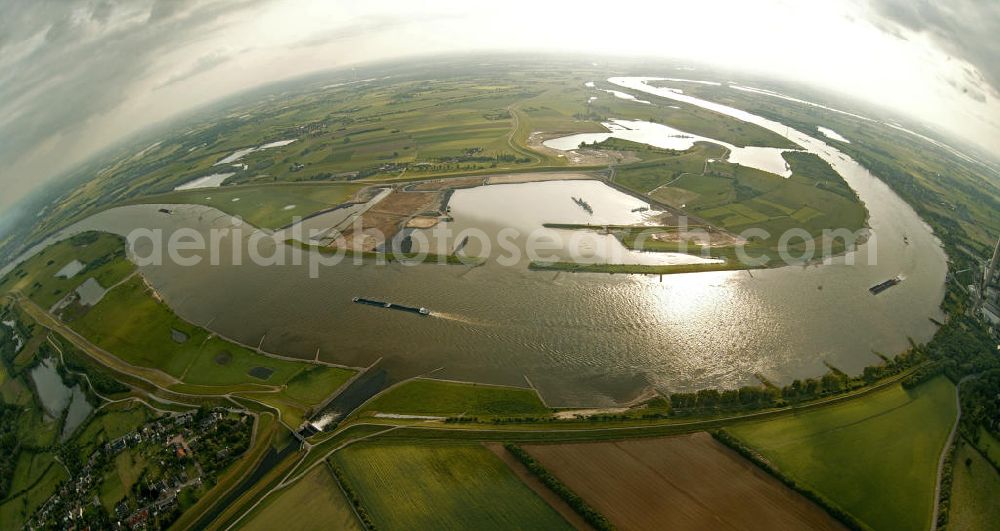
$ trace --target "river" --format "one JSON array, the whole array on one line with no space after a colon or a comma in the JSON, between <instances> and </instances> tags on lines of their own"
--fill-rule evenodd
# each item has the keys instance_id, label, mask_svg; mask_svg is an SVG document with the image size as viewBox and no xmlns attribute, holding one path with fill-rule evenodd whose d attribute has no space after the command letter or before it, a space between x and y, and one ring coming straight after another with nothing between
<instances>
[{"instance_id":1,"label":"river","mask_svg":"<svg viewBox=\"0 0 1000 531\"><path fill-rule=\"evenodd\" d=\"M674 93L666 97L709 108L776 131L830 162L866 203L873 237L854 253L855 266L839 256L833 263L746 272L714 272L657 277L539 272L491 263L478 267L426 265L353 266L347 263L322 269L318 278L309 278L307 265L231 266L229 252L222 252L221 264L186 267L171 263L142 267L142 272L180 316L251 345L261 342L267 351L311 359L319 349L321 359L361 367L379 359L395 378L430 373L438 377L535 387L550 406L609 406L626 402L651 389L667 392L757 383L757 374L777 383L824 374L827 362L851 374L879 360L875 352L893 355L932 336L944 291L946 256L928 226L891 190L854 161L819 140L739 110ZM172 216L156 212L161 205L133 205L107 210L79 223L60 236L92 228L125 234L135 227L171 229L193 227L200 231L233 225L230 217L203 205L174 207ZM356 295L430 308L435 314L429 318L351 303ZM875 297L867 287L899 274L905 281ZM637 78L612 78L618 86L661 95ZM869 253L878 259L869 266Z\"/></svg>"}]
</instances>

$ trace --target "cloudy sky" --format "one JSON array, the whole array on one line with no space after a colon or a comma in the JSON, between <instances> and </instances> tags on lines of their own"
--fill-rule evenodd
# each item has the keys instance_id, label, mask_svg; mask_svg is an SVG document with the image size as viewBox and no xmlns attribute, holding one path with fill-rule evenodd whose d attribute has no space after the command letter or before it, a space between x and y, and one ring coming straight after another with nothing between
<instances>
[{"instance_id":1,"label":"cloudy sky","mask_svg":"<svg viewBox=\"0 0 1000 531\"><path fill-rule=\"evenodd\" d=\"M444 1L227 0L223 1L159 0L0 0L0 215L35 187L99 150L156 121L242 89L304 73L382 59L443 52L509 50L530 52L539 50L681 58L796 79L878 103L1000 153L1000 3L995 0L844 0L824 2L785 0L660 0L643 3L509 1L504 2Z\"/></svg>"}]
</instances>

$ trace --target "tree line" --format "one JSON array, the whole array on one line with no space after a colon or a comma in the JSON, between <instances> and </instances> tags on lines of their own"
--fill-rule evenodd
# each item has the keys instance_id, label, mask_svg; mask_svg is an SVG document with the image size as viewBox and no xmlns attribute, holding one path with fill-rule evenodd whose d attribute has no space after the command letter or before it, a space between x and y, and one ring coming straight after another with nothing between
<instances>
[{"instance_id":1,"label":"tree line","mask_svg":"<svg viewBox=\"0 0 1000 531\"><path fill-rule=\"evenodd\" d=\"M830 370L820 378L796 379L781 388L769 382L759 386L745 386L734 389L703 389L696 392L670 394L669 398L672 411L676 414L688 414L722 410L746 410L785 406L852 391L916 366L926 358L918 347L914 347L892 358L882 356L882 363L865 367L859 376L851 376L832 366L828 366Z\"/></svg>"},{"instance_id":2,"label":"tree line","mask_svg":"<svg viewBox=\"0 0 1000 531\"><path fill-rule=\"evenodd\" d=\"M552 474L540 463L532 457L522 448L512 443L506 443L503 447L521 462L528 470L542 481L547 487L558 495L576 512L595 528L601 531L611 531L616 528L606 517L595 509Z\"/></svg>"}]
</instances>

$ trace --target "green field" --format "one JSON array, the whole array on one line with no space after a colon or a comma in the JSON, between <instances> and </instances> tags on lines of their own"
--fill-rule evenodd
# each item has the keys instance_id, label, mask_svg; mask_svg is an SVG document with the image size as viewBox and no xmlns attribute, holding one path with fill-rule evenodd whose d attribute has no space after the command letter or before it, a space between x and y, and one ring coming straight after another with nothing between
<instances>
[{"instance_id":1,"label":"green field","mask_svg":"<svg viewBox=\"0 0 1000 531\"><path fill-rule=\"evenodd\" d=\"M359 531L363 528L357 520L349 503L341 491L328 467L324 465L314 469L289 487L271 495L264 503L241 521L239 528L250 531L268 531L278 529L291 531L321 528L349 531Z\"/></svg>"},{"instance_id":2,"label":"green field","mask_svg":"<svg viewBox=\"0 0 1000 531\"><path fill-rule=\"evenodd\" d=\"M326 398L334 391L338 389L353 375L353 371L325 366L312 366L301 371L287 382L285 393L290 399L306 404L314 404L320 402Z\"/></svg>"},{"instance_id":3,"label":"green field","mask_svg":"<svg viewBox=\"0 0 1000 531\"><path fill-rule=\"evenodd\" d=\"M528 135L538 132L566 134L604 131L601 122L609 118L652 120L737 145L795 147L791 142L766 129L684 103L652 106L625 101L583 84L591 80L605 88L609 69L575 61L543 61L529 64L519 60L462 65L431 65L403 68L395 75L336 83L315 81L287 84L271 93L240 97L237 112L230 103L203 111L194 119L159 136L156 143L138 139L112 151L82 170L89 180L62 199L32 231L31 240L113 204L145 201L142 197L173 193L174 187L210 173L235 172L226 185L252 185L291 182L343 182L360 179L374 181L494 171L500 172L567 166L566 158L527 148ZM304 213L319 206L296 198L262 198L266 205L237 212L261 227L283 226L290 217L283 207L296 204L290 213ZM171 200L219 203L245 191L211 190L182 191ZM295 139L292 144L251 152L232 164L215 164L235 151L276 141ZM241 203L252 199L241 194Z\"/></svg>"},{"instance_id":4,"label":"green field","mask_svg":"<svg viewBox=\"0 0 1000 531\"><path fill-rule=\"evenodd\" d=\"M89 232L66 239L48 247L14 269L0 281L0 293L7 291L19 291L47 309L85 282L89 278L94 278L101 286L108 288L125 278L135 269L134 265L125 259L124 241L121 237L106 233ZM57 277L56 273L75 260L85 265L84 269L70 278Z\"/></svg>"},{"instance_id":5,"label":"green field","mask_svg":"<svg viewBox=\"0 0 1000 531\"><path fill-rule=\"evenodd\" d=\"M20 492L31 487L47 470L51 465L62 466L55 462L53 454L48 452L34 453L29 451L25 451L20 453L17 464L12 478L9 493L15 493Z\"/></svg>"},{"instance_id":6,"label":"green field","mask_svg":"<svg viewBox=\"0 0 1000 531\"><path fill-rule=\"evenodd\" d=\"M75 436L74 441L80 449L79 457L85 460L90 452L104 444L119 438L128 433L133 431L154 418L153 411L138 402L126 402L125 403L111 404L98 411Z\"/></svg>"},{"instance_id":7,"label":"green field","mask_svg":"<svg viewBox=\"0 0 1000 531\"><path fill-rule=\"evenodd\" d=\"M700 176L703 172L707 160L720 158L726 153L726 149L716 144L698 143L693 147L686 151L658 158L657 162L651 162L628 165L617 169L615 177L615 182L627 188L640 193L646 194L661 186L684 176ZM702 179L692 179L693 182L700 182ZM710 194L702 189L701 193Z\"/></svg>"},{"instance_id":8,"label":"green field","mask_svg":"<svg viewBox=\"0 0 1000 531\"><path fill-rule=\"evenodd\" d=\"M1000 474L977 450L964 441L958 444L954 458L951 501L948 525L948 530L961 531L984 531L996 528L1000 520Z\"/></svg>"},{"instance_id":9,"label":"green field","mask_svg":"<svg viewBox=\"0 0 1000 531\"><path fill-rule=\"evenodd\" d=\"M364 186L359 184L324 184L320 185L304 184L274 184L200 189L180 191L145 198L136 202L175 204L198 204L214 207L228 214L240 217L252 225L260 228L275 229L289 225L295 220L349 201Z\"/></svg>"},{"instance_id":10,"label":"green field","mask_svg":"<svg viewBox=\"0 0 1000 531\"><path fill-rule=\"evenodd\" d=\"M458 383L427 379L415 379L395 387L366 404L362 411L401 414L449 416L502 416L549 415L552 411L546 407L534 390L521 388Z\"/></svg>"},{"instance_id":11,"label":"green field","mask_svg":"<svg viewBox=\"0 0 1000 531\"><path fill-rule=\"evenodd\" d=\"M208 205L267 230L356 198L363 186L444 176L567 169L568 159L528 148L528 135L602 131L607 118L650 120L734 144L793 148L792 143L765 129L683 103L652 106L623 100L596 89L615 88L602 80L624 68L553 61L527 64L519 60L467 66L428 65L377 76L356 75L346 84L308 80L245 94L163 134L161 143L109 150L109 157L82 168L74 179L83 183L56 202L19 243L36 242L57 228L115 204L158 203ZM490 424L498 417L540 417L552 414L533 390L415 379L377 396L352 418L368 419L377 412L416 415L484 417L481 423L460 426L387 419L388 425L409 425L337 452L332 458L382 528L565 528L566 524L476 440L608 439L624 436L616 428L647 425L644 435L691 430L683 419L566 422L578 432L560 433L540 424ZM954 415L954 386L940 377L910 391L895 386L859 399L732 427L731 431L788 475L877 529L920 529L929 526L936 462ZM132 394L159 393L195 402L232 393L232 400L257 411L276 407L284 423L295 428L320 402L350 379L353 371L267 357L181 320L136 277L109 292L94 308L71 307L62 315L70 326L113 355L137 365L161 370L183 382L169 387L173 394L134 384ZM612 140L594 148L633 153L640 162L586 166L587 171L605 170L615 186L689 212L717 228L736 233L759 227L776 237L791 228L804 228L813 238L828 228L862 229L867 211L841 177L815 154L785 153L793 175L788 179L722 161L723 147L702 143L682 153ZM681 83L686 93L736 105L813 135L819 122L851 138L851 144L829 142L874 172L910 203L944 241L953 272L975 263L1000 230L1000 190L984 170L885 125L720 87ZM12 473L12 490L25 492L0 504L0 528L19 527L23 516L51 495L66 471L54 458L60 423L44 417L20 369L30 364L49 333L37 323L24 349L9 366L0 366L0 396L25 408L15 426L22 449ZM90 277L109 288L135 272L117 236L92 233L54 244L0 280L0 294L17 290L46 310ZM244 524L249 527L358 526L325 463L265 502ZM997 526L998 476L983 457L965 445L957 451L950 527L980 530ZM81 457L153 417L145 407L124 403L104 406L71 439ZM666 274L747 268L731 261L723 264L669 266L532 263L531 269L558 272ZM154 461L118 454L99 498L106 510L131 490ZM317 447L297 466L300 471L350 439L391 429L387 426L354 425L336 434L316 434ZM173 187L208 173L236 171L225 187L175 192ZM292 144L247 154L240 162L245 168L214 164L235 150L291 138ZM264 413L260 425L266 449L292 436ZM213 500L227 499L219 488L183 516L191 524ZM992 462L1000 462L1000 443L984 434L978 444ZM69 280L53 274L74 259L87 268ZM259 448L219 484L234 487ZM676 251L671 242L654 242L643 250ZM628 228L615 233L626 246L635 248ZM251 486L247 498L269 487L266 479ZM716 248L713 256L731 260L732 248ZM758 254L772 248L770 241L752 243ZM249 373L262 368L273 372L261 378ZM440 440L416 446L419 438Z\"/></svg>"},{"instance_id":12,"label":"green field","mask_svg":"<svg viewBox=\"0 0 1000 531\"><path fill-rule=\"evenodd\" d=\"M7 404L20 405L26 405L30 399L30 392L20 379L12 378L8 373L7 368L0 364L0 401Z\"/></svg>"},{"instance_id":13,"label":"green field","mask_svg":"<svg viewBox=\"0 0 1000 531\"><path fill-rule=\"evenodd\" d=\"M917 136L876 121L862 120L848 115L765 95L691 83L667 82L668 85L683 89L687 95L719 101L785 124L796 130L820 139L854 159L887 184L918 212L921 218L930 224L945 245L955 271L960 271L979 261L992 247L1000 230L1000 187L997 183L995 171L956 155L950 151ZM817 131L817 126L829 127L848 139L849 143L829 139ZM800 96L817 101L827 99L828 95L800 92ZM932 137L937 135L918 126L907 126ZM839 107L850 108L851 102L842 102Z\"/></svg>"},{"instance_id":14,"label":"green field","mask_svg":"<svg viewBox=\"0 0 1000 531\"><path fill-rule=\"evenodd\" d=\"M350 442L392 429L390 425L367 424L354 424L341 429L333 434L328 434L323 438L323 434L313 437L314 444L313 450L304 457L293 469L290 476L294 476L301 473L325 458L330 451Z\"/></svg>"},{"instance_id":15,"label":"green field","mask_svg":"<svg viewBox=\"0 0 1000 531\"><path fill-rule=\"evenodd\" d=\"M18 435L19 442L29 447L46 448L55 443L60 433L61 423L47 416L40 407L36 407L33 402L32 407L26 408L19 418Z\"/></svg>"},{"instance_id":16,"label":"green field","mask_svg":"<svg viewBox=\"0 0 1000 531\"><path fill-rule=\"evenodd\" d=\"M483 446L453 444L437 446L424 446L381 444L356 444L334 454L333 460L345 472L350 485L372 517L376 526L389 529L570 529L569 525L550 507L515 476L501 460Z\"/></svg>"},{"instance_id":17,"label":"green field","mask_svg":"<svg viewBox=\"0 0 1000 531\"><path fill-rule=\"evenodd\" d=\"M938 459L956 415L954 387L945 377L938 377L910 391L894 386L872 394L866 398L769 421L739 424L726 430L760 452L784 473L809 488L823 495L871 527L877 529L923 530L928 528L933 508L933 497Z\"/></svg>"},{"instance_id":18,"label":"green field","mask_svg":"<svg viewBox=\"0 0 1000 531\"><path fill-rule=\"evenodd\" d=\"M634 191L662 199L734 234L752 228L765 230L771 235L765 241L769 247L775 248L782 233L794 228L805 229L814 239L822 236L824 229L848 229L851 233L864 227L868 212L845 182L826 162L814 154L789 152L783 154L792 169L792 175L788 179L752 168L719 161L706 163L706 159L719 157L705 147L697 146L686 152L654 163L625 166L618 171L615 182ZM836 252L843 251L843 241L836 240L832 249ZM794 244L802 245L801 241L795 240Z\"/></svg>"},{"instance_id":19,"label":"green field","mask_svg":"<svg viewBox=\"0 0 1000 531\"><path fill-rule=\"evenodd\" d=\"M312 407L320 403L345 384L355 372L350 370L317 365L305 368L289 380L278 393L255 392L251 393L241 393L242 396L254 399L279 409L283 421L292 428L298 427L313 410Z\"/></svg>"},{"instance_id":20,"label":"green field","mask_svg":"<svg viewBox=\"0 0 1000 531\"><path fill-rule=\"evenodd\" d=\"M110 514L113 510L114 505L127 496L132 490L143 474L148 473L146 469L156 464L148 462L139 452L130 449L126 449L114 457L113 465L104 477L99 497L102 505Z\"/></svg>"},{"instance_id":21,"label":"green field","mask_svg":"<svg viewBox=\"0 0 1000 531\"><path fill-rule=\"evenodd\" d=\"M188 384L218 386L245 384L260 384L281 385L293 377L306 364L281 360L260 355L222 339L180 319L163 303L154 298L142 279L133 278L107 294L103 300L70 325L79 333L97 345L132 364L160 369ZM266 380L249 375L249 370L256 367L270 368L273 372ZM188 337L182 342L174 341L172 334L176 329Z\"/></svg>"},{"instance_id":22,"label":"green field","mask_svg":"<svg viewBox=\"0 0 1000 531\"><path fill-rule=\"evenodd\" d=\"M297 428L313 410L312 407L320 403L345 384L355 372L350 370L317 365L305 368L289 380L279 392L244 392L239 395L251 398L276 408L280 411L282 420L290 427Z\"/></svg>"},{"instance_id":23,"label":"green field","mask_svg":"<svg viewBox=\"0 0 1000 531\"><path fill-rule=\"evenodd\" d=\"M979 435L977 443L979 449L985 457L994 463L1000 465L1000 442L995 438L984 428L980 427L979 430Z\"/></svg>"},{"instance_id":24,"label":"green field","mask_svg":"<svg viewBox=\"0 0 1000 531\"><path fill-rule=\"evenodd\" d=\"M15 497L5 500L0 506L0 525L4 529L20 529L26 519L56 491L59 484L68 479L68 475L64 467L58 464L47 468L45 473L39 477L35 478L36 480L28 491Z\"/></svg>"}]
</instances>

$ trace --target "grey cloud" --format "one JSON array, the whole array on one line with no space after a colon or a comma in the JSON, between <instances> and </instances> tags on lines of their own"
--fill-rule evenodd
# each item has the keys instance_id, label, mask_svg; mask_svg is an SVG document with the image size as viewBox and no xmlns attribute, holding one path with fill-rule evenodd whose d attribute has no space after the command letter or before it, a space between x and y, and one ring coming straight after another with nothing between
<instances>
[{"instance_id":1,"label":"grey cloud","mask_svg":"<svg viewBox=\"0 0 1000 531\"><path fill-rule=\"evenodd\" d=\"M113 4L108 1L100 1L94 5L91 15L91 19L102 24L107 23L113 10Z\"/></svg>"},{"instance_id":2,"label":"grey cloud","mask_svg":"<svg viewBox=\"0 0 1000 531\"><path fill-rule=\"evenodd\" d=\"M363 16L351 21L349 25L319 31L307 36L293 45L295 47L315 47L363 36L383 33L403 26L420 24L428 22L461 19L460 15L449 13L424 12L419 14L411 13L397 15L385 14Z\"/></svg>"},{"instance_id":3,"label":"grey cloud","mask_svg":"<svg viewBox=\"0 0 1000 531\"><path fill-rule=\"evenodd\" d=\"M981 83L966 83L961 80L957 80L953 78L949 78L944 80L953 88L976 101L982 103L986 103L986 94L976 86L981 86Z\"/></svg>"},{"instance_id":4,"label":"grey cloud","mask_svg":"<svg viewBox=\"0 0 1000 531\"><path fill-rule=\"evenodd\" d=\"M234 54L217 51L198 58L190 68L171 77L166 81L157 87L157 89L163 88L196 76L209 71L233 59Z\"/></svg>"},{"instance_id":5,"label":"grey cloud","mask_svg":"<svg viewBox=\"0 0 1000 531\"><path fill-rule=\"evenodd\" d=\"M995 0L955 0L948 2L937 0L870 0L870 4L880 19L873 21L876 25L892 34L899 36L898 28L930 36L946 53L974 65L982 75L980 80L974 74L961 81L947 80L966 94L978 100L986 98L983 93L990 90L994 95L1000 94L1000 23L1000 3Z\"/></svg>"},{"instance_id":6,"label":"grey cloud","mask_svg":"<svg viewBox=\"0 0 1000 531\"><path fill-rule=\"evenodd\" d=\"M103 8L103 2L79 0L75 2L20 2L0 3L0 37L0 51L21 50L20 55L0 53L0 152L0 162L9 167L46 139L76 135L88 120L112 110L132 95L137 84L148 79L151 67L162 54L190 43L216 28L227 15L253 8L264 0L223 1L199 4L165 11L156 3L131 1ZM208 69L222 57L200 61L196 68Z\"/></svg>"},{"instance_id":7,"label":"grey cloud","mask_svg":"<svg viewBox=\"0 0 1000 531\"><path fill-rule=\"evenodd\" d=\"M27 2L12 0L5 2L0 2L0 13L4 13L0 20L0 51L11 44L23 41L38 33L51 24L51 20L61 17L67 10L65 4L49 1Z\"/></svg>"},{"instance_id":8,"label":"grey cloud","mask_svg":"<svg viewBox=\"0 0 1000 531\"><path fill-rule=\"evenodd\" d=\"M154 0L150 10L148 18L149 22L155 22L170 18L183 11L185 8L194 3L194 0Z\"/></svg>"}]
</instances>

